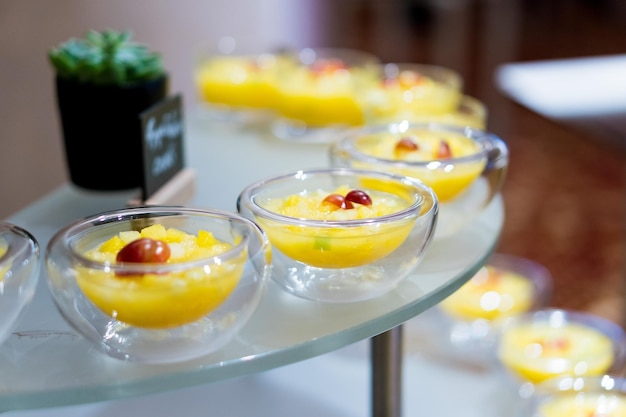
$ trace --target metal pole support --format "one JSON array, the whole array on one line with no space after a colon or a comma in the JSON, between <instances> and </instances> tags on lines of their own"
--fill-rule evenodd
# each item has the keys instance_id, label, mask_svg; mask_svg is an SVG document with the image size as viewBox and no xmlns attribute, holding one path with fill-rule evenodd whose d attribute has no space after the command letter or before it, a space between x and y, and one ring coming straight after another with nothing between
<instances>
[{"instance_id":1,"label":"metal pole support","mask_svg":"<svg viewBox=\"0 0 626 417\"><path fill-rule=\"evenodd\" d=\"M371 379L372 390L371 394L372 404L372 417L401 417L402 411L402 373L403 345L402 335L403 329L401 324L387 331L371 338L371 348L370 352L371 360Z\"/></svg>"}]
</instances>

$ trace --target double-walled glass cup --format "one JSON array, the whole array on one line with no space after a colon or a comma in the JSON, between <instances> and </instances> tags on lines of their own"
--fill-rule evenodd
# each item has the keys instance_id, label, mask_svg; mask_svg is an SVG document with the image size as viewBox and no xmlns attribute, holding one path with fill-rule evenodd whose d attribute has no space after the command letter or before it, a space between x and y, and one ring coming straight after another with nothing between
<instances>
[{"instance_id":1,"label":"double-walled glass cup","mask_svg":"<svg viewBox=\"0 0 626 417\"><path fill-rule=\"evenodd\" d=\"M285 53L267 50L260 44L258 39L225 36L198 48L194 64L194 79L200 103L206 115L215 120L234 122L240 124L253 124L268 123L274 116L278 101L278 80L295 65L295 60Z\"/></svg>"},{"instance_id":2,"label":"double-walled glass cup","mask_svg":"<svg viewBox=\"0 0 626 417\"><path fill-rule=\"evenodd\" d=\"M616 417L626 415L626 379L619 376L601 375L592 377L582 377L568 376L551 379L537 385L525 405L520 417L550 417L597 416Z\"/></svg>"},{"instance_id":3,"label":"double-walled glass cup","mask_svg":"<svg viewBox=\"0 0 626 417\"><path fill-rule=\"evenodd\" d=\"M447 353L461 361L493 366L493 351L498 329L504 321L510 318L546 307L552 296L552 276L544 266L532 260L502 253L498 253L491 256L484 267L459 289L441 302L433 313L437 324L437 332L435 338L440 340L440 351ZM407 328L410 333L411 329L410 323Z\"/></svg>"},{"instance_id":4,"label":"double-walled glass cup","mask_svg":"<svg viewBox=\"0 0 626 417\"><path fill-rule=\"evenodd\" d=\"M373 170L416 178L433 189L440 204L440 214L435 239L451 236L470 223L492 200L495 195L501 190L508 164L508 149L504 141L496 135L479 130L435 123L412 123L402 122L354 128L337 135L330 148L329 155L331 166Z\"/></svg>"},{"instance_id":5,"label":"double-walled glass cup","mask_svg":"<svg viewBox=\"0 0 626 417\"><path fill-rule=\"evenodd\" d=\"M393 122L401 120L414 121L429 117L437 117L451 114L457 111L462 99L462 79L459 73L451 69L439 66L413 63L386 63L381 66L379 80L369 88L359 91L358 96L362 106L366 124L376 124Z\"/></svg>"},{"instance_id":6,"label":"double-walled glass cup","mask_svg":"<svg viewBox=\"0 0 626 417\"><path fill-rule=\"evenodd\" d=\"M435 195L430 188L416 180L391 174L363 170L341 169L320 169L300 171L262 180L249 186L242 191L238 200L238 208L241 214L256 221L266 232L272 245L272 278L285 290L303 298L328 302L354 302L379 296L391 290L414 270L429 244L436 224L438 206ZM365 195L369 196L370 201L355 199L346 207L341 201L351 201L349 195Z\"/></svg>"},{"instance_id":7,"label":"double-walled glass cup","mask_svg":"<svg viewBox=\"0 0 626 417\"><path fill-rule=\"evenodd\" d=\"M620 326L604 318L587 313L557 309L545 309L509 318L500 328L496 350L497 357L503 368L521 384L527 383L537 384L559 376L598 376L606 374L621 374L624 370L626 355L626 334Z\"/></svg>"},{"instance_id":8,"label":"double-walled glass cup","mask_svg":"<svg viewBox=\"0 0 626 417\"><path fill-rule=\"evenodd\" d=\"M186 208L153 206L126 209L100 214L76 221L57 232L49 244L46 255L49 284L55 303L63 316L77 331L103 351L116 358L146 362L175 362L206 355L220 348L230 341L249 319L260 302L269 268L269 243L265 235L256 224L234 213Z\"/></svg>"},{"instance_id":9,"label":"double-walled glass cup","mask_svg":"<svg viewBox=\"0 0 626 417\"><path fill-rule=\"evenodd\" d=\"M364 114L358 98L358 92L368 88L378 81L379 59L371 54L357 50L337 48L304 48L294 53L297 63L280 77L278 85L277 119L272 123L272 131L278 138L306 142L326 142L330 140L329 134L338 130L353 126L358 126L364 124Z\"/></svg>"},{"instance_id":10,"label":"double-walled glass cup","mask_svg":"<svg viewBox=\"0 0 626 417\"><path fill-rule=\"evenodd\" d=\"M550 272L542 265L532 260L508 254L496 253L491 256L483 268L457 291L441 302L437 307L455 322L469 323L480 321L491 323L539 309L547 306L552 294L552 277Z\"/></svg>"},{"instance_id":11,"label":"double-walled glass cup","mask_svg":"<svg viewBox=\"0 0 626 417\"><path fill-rule=\"evenodd\" d=\"M0 342L4 341L17 324L22 313L33 297L39 277L40 263L40 249L36 238L27 231L11 223L2 221L0 225L0 318Z\"/></svg>"}]
</instances>

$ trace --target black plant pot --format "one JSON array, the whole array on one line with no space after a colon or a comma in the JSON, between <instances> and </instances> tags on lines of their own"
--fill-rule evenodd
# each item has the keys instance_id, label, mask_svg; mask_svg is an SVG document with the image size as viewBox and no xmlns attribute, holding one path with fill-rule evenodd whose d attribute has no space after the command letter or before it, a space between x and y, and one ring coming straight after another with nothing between
<instances>
[{"instance_id":1,"label":"black plant pot","mask_svg":"<svg viewBox=\"0 0 626 417\"><path fill-rule=\"evenodd\" d=\"M114 86L85 83L74 80L56 77L56 90L67 163L71 182L80 187L91 190L122 190L141 187L143 179L142 138L140 113L164 99L167 94L167 75L159 79L129 86Z\"/></svg>"}]
</instances>

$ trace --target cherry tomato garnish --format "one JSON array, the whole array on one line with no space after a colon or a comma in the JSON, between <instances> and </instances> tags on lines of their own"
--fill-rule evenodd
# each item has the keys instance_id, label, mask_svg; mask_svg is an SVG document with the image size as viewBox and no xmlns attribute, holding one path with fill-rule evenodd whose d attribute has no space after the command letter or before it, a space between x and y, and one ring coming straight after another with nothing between
<instances>
[{"instance_id":1,"label":"cherry tomato garnish","mask_svg":"<svg viewBox=\"0 0 626 417\"><path fill-rule=\"evenodd\" d=\"M118 252L116 259L118 262L139 263L164 263L169 259L171 252L169 245L165 241L148 238L141 238L129 243Z\"/></svg>"},{"instance_id":2,"label":"cherry tomato garnish","mask_svg":"<svg viewBox=\"0 0 626 417\"><path fill-rule=\"evenodd\" d=\"M319 74L331 74L336 71L340 70L344 70L348 68L346 64L342 60L329 58L330 59L321 59L315 62L311 65L311 69L314 73Z\"/></svg>"},{"instance_id":3,"label":"cherry tomato garnish","mask_svg":"<svg viewBox=\"0 0 626 417\"><path fill-rule=\"evenodd\" d=\"M372 206L372 200L370 196L365 192L361 190L351 190L345 197L346 200L355 203L367 206Z\"/></svg>"},{"instance_id":4,"label":"cherry tomato garnish","mask_svg":"<svg viewBox=\"0 0 626 417\"><path fill-rule=\"evenodd\" d=\"M333 206L337 209L352 209L354 208L353 204L349 201L343 196L339 194L330 194L322 201Z\"/></svg>"},{"instance_id":5,"label":"cherry tomato garnish","mask_svg":"<svg viewBox=\"0 0 626 417\"><path fill-rule=\"evenodd\" d=\"M437 153L437 157L443 159L452 157L452 153L449 145L447 141L443 140L440 143Z\"/></svg>"},{"instance_id":6,"label":"cherry tomato garnish","mask_svg":"<svg viewBox=\"0 0 626 417\"><path fill-rule=\"evenodd\" d=\"M416 152L419 148L418 144L409 137L402 137L396 144L394 150L397 155L402 155L411 152Z\"/></svg>"}]
</instances>

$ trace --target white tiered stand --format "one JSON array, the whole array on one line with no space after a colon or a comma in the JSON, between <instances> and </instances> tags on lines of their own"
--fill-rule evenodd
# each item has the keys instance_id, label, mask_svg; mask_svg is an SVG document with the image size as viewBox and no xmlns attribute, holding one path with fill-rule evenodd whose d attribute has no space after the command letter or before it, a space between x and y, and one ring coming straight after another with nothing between
<instances>
[{"instance_id":1,"label":"white tiered stand","mask_svg":"<svg viewBox=\"0 0 626 417\"><path fill-rule=\"evenodd\" d=\"M125 362L110 358L98 352L72 330L58 313L48 292L43 261L39 285L35 298L14 333L0 347L0 411L38 409L140 397L189 389L211 383L218 387L237 378L265 372L287 372L285 365L296 366L369 341L370 385L369 406L372 417L400 417L403 402L403 324L439 302L465 282L484 264L496 245L503 222L502 200L498 197L468 227L452 237L433 242L417 270L393 292L374 300L348 304L327 304L303 300L286 293L271 282L257 312L235 340L219 351L204 358L178 364L152 365ZM237 195L246 185L261 178L289 171L328 166L327 145L281 141L258 129L237 128L193 115L187 118L185 143L188 166L194 170L196 180L194 196L186 205L235 211ZM85 192L67 184L5 220L29 230L38 240L43 252L52 235L63 226L79 218L99 212L124 207L137 192ZM342 389L329 380L327 390ZM237 398L246 398L246 392L240 392Z\"/></svg>"}]
</instances>

